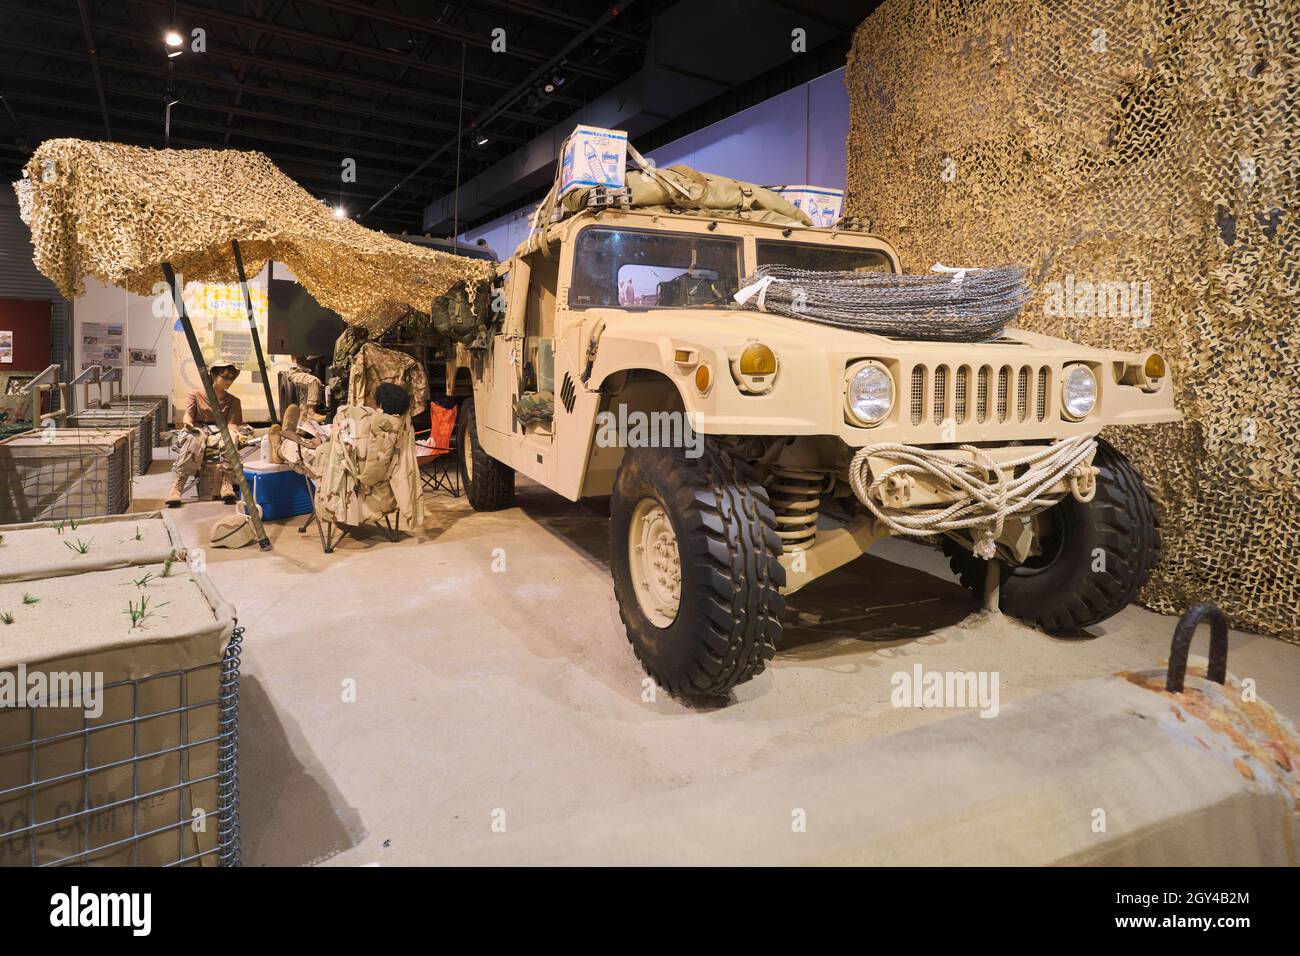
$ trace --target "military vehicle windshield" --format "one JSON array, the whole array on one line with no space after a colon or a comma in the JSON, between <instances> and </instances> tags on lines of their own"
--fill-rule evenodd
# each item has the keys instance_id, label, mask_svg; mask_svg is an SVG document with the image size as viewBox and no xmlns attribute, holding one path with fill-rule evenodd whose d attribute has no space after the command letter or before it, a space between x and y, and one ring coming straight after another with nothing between
<instances>
[{"instance_id":1,"label":"military vehicle windshield","mask_svg":"<svg viewBox=\"0 0 1300 956\"><path fill-rule=\"evenodd\" d=\"M733 237L714 237L593 226L580 232L574 248L574 267L569 303L572 308L609 307L642 308L702 308L726 306L739 287L742 241Z\"/></svg>"},{"instance_id":2,"label":"military vehicle windshield","mask_svg":"<svg viewBox=\"0 0 1300 956\"><path fill-rule=\"evenodd\" d=\"M845 272L893 272L889 256L877 250L833 247L821 244L801 243L776 240L760 240L755 243L758 265L781 265L805 270Z\"/></svg>"}]
</instances>

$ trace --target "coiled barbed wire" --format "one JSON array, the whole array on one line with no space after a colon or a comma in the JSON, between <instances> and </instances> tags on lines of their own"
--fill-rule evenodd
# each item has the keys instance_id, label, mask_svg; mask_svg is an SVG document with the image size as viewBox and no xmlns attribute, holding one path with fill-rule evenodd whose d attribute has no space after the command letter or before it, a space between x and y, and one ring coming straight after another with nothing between
<instances>
[{"instance_id":1,"label":"coiled barbed wire","mask_svg":"<svg viewBox=\"0 0 1300 956\"><path fill-rule=\"evenodd\" d=\"M766 264L745 278L735 300L743 307L842 328L918 340L976 342L994 339L1022 310L1032 294L1025 282L1025 270L1018 266L958 270L935 266L945 271L928 274L901 274L866 272L826 272Z\"/></svg>"}]
</instances>

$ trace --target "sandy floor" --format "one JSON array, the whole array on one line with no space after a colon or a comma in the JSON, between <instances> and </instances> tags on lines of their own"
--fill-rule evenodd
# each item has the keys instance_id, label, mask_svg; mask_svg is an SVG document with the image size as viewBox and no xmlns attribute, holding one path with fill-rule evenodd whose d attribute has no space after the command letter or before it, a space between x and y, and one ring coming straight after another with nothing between
<instances>
[{"instance_id":1,"label":"sandy floor","mask_svg":"<svg viewBox=\"0 0 1300 956\"><path fill-rule=\"evenodd\" d=\"M607 524L599 503L573 505L535 485L522 485L515 509L475 515L463 499L432 498L426 531L392 544L374 530L324 556L314 533L298 534L299 519L268 524L274 552L210 550L207 571L246 627L242 693L242 819L246 865L470 863L493 829L538 834L576 817L695 787L703 798L728 780L760 789L771 771L825 758L885 734L955 717L954 711L890 706L891 675L919 663L927 670L998 671L1002 703L1124 669L1152 667L1167 656L1174 620L1132 606L1084 639L1055 639L1004 619L984 620L936 551L895 541L790 597L784 643L768 670L720 705L643 698L643 676L626 642L609 582ZM1260 695L1294 720L1300 717L1300 647L1236 631L1231 635L1230 671L1256 680ZM190 502L172 513L188 544L206 544L207 528L228 506ZM157 508L167 485L164 461L155 461L153 473L136 481L136 510ZM823 820L816 833L829 861L855 832ZM620 862L596 847L582 857L592 862ZM719 843L718 862L727 860L726 840L746 837L730 831ZM810 786L835 786L824 772ZM697 845L682 858L701 859Z\"/></svg>"}]
</instances>

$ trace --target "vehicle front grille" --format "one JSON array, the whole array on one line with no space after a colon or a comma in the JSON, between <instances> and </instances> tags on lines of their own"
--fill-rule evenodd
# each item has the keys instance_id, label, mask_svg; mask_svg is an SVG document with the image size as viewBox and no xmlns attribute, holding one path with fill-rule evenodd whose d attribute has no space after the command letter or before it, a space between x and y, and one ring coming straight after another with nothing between
<instances>
[{"instance_id":1,"label":"vehicle front grille","mask_svg":"<svg viewBox=\"0 0 1300 956\"><path fill-rule=\"evenodd\" d=\"M954 417L956 421L967 421L968 405L968 382L970 374L970 367L963 366L958 369L956 380L955 403Z\"/></svg>"},{"instance_id":2,"label":"vehicle front grille","mask_svg":"<svg viewBox=\"0 0 1300 956\"><path fill-rule=\"evenodd\" d=\"M940 425L951 421L955 425L1036 421L1045 422L1052 413L1051 367L1023 365L961 365L954 369L945 364L932 367L922 365L913 366L910 375L910 420L915 427L927 422ZM970 394L973 386L974 401Z\"/></svg>"},{"instance_id":3,"label":"vehicle front grille","mask_svg":"<svg viewBox=\"0 0 1300 956\"><path fill-rule=\"evenodd\" d=\"M934 371L933 408L933 423L937 425L943 423L948 417L947 395L948 369L946 365L940 365Z\"/></svg>"}]
</instances>

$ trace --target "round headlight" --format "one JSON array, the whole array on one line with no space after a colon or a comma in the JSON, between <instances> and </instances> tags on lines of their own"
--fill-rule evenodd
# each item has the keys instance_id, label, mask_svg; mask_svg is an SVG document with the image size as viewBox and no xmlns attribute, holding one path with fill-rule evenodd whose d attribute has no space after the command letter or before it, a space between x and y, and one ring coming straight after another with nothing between
<instances>
[{"instance_id":1,"label":"round headlight","mask_svg":"<svg viewBox=\"0 0 1300 956\"><path fill-rule=\"evenodd\" d=\"M848 406L853 416L864 424L873 425L879 423L890 413L894 400L894 386L892 376L884 367L874 364L868 364L859 369L850 380L847 397Z\"/></svg>"},{"instance_id":2,"label":"round headlight","mask_svg":"<svg viewBox=\"0 0 1300 956\"><path fill-rule=\"evenodd\" d=\"M1095 376L1089 367L1082 365L1074 365L1067 370L1062 386L1062 399L1066 417L1077 420L1086 417L1094 408L1097 396L1097 384Z\"/></svg>"}]
</instances>

